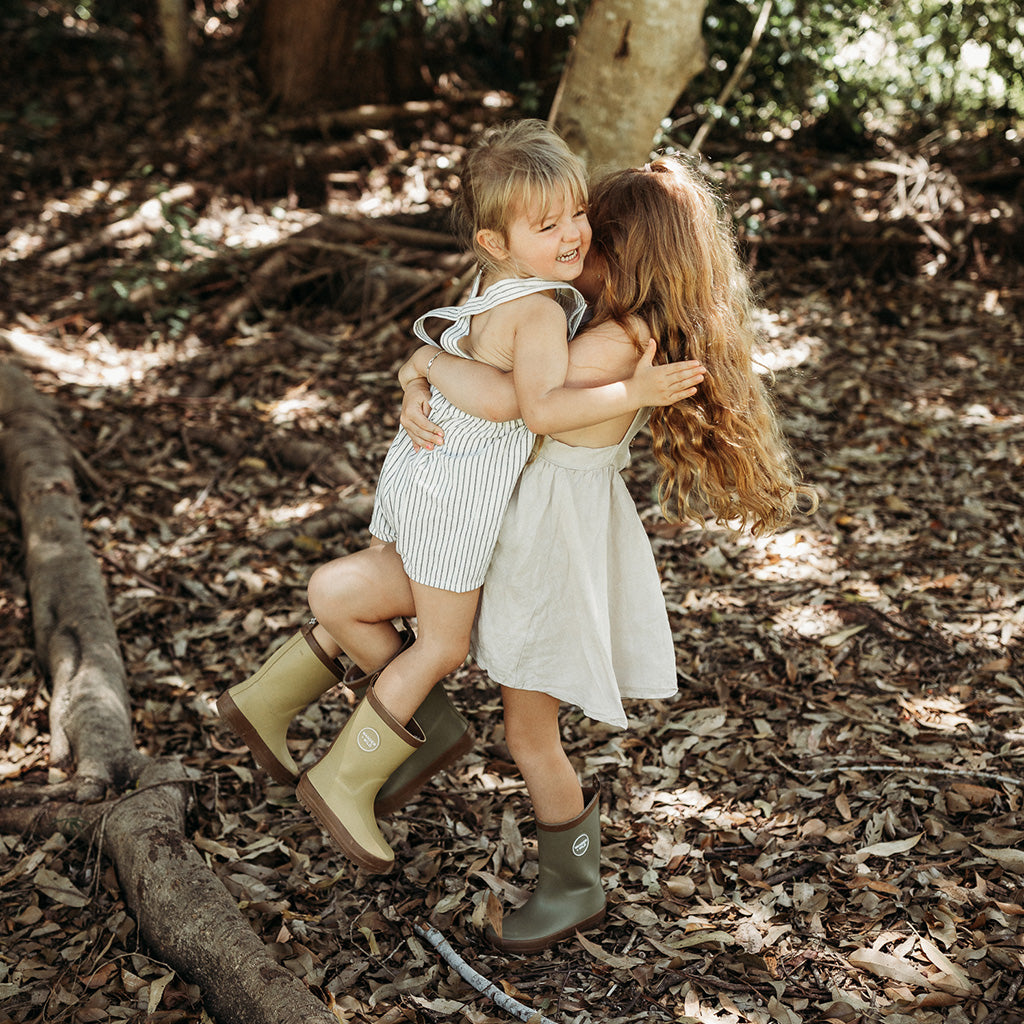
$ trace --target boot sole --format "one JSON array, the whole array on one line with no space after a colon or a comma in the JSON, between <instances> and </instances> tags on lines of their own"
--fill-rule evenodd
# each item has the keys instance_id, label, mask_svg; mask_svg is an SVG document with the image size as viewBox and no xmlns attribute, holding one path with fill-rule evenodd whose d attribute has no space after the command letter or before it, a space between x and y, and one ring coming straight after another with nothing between
<instances>
[{"instance_id":1,"label":"boot sole","mask_svg":"<svg viewBox=\"0 0 1024 1024\"><path fill-rule=\"evenodd\" d=\"M502 952L519 953L532 953L541 951L559 942L574 936L577 931L584 931L595 926L603 921L606 915L606 907L583 921L562 929L549 935L525 939L517 939L507 940L498 937L495 931L489 927L486 932L486 937L490 944Z\"/></svg>"},{"instance_id":2,"label":"boot sole","mask_svg":"<svg viewBox=\"0 0 1024 1024\"><path fill-rule=\"evenodd\" d=\"M296 790L296 796L301 803L347 857L359 866L375 873L387 873L393 868L394 860L385 860L364 849L351 835L304 774L299 780Z\"/></svg>"},{"instance_id":3,"label":"boot sole","mask_svg":"<svg viewBox=\"0 0 1024 1024\"><path fill-rule=\"evenodd\" d=\"M471 730L467 729L456 743L443 752L416 776L397 791L375 801L374 811L377 816L386 816L398 810L411 800L435 774L449 767L461 758L472 748L474 740Z\"/></svg>"},{"instance_id":4,"label":"boot sole","mask_svg":"<svg viewBox=\"0 0 1024 1024\"><path fill-rule=\"evenodd\" d=\"M264 770L280 785L294 785L298 777L280 762L263 741L259 734L232 699L226 690L217 700L218 715L228 726L248 747L255 761Z\"/></svg>"}]
</instances>

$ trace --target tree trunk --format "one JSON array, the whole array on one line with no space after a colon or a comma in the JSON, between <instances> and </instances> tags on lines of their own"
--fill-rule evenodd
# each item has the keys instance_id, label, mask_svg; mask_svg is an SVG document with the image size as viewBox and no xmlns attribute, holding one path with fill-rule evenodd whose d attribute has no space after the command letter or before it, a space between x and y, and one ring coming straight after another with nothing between
<instances>
[{"instance_id":1,"label":"tree trunk","mask_svg":"<svg viewBox=\"0 0 1024 1024\"><path fill-rule=\"evenodd\" d=\"M172 81L177 84L183 83L187 78L190 70L192 57L189 39L189 16L185 0L158 0L158 12L162 43L164 66Z\"/></svg>"},{"instance_id":2,"label":"tree trunk","mask_svg":"<svg viewBox=\"0 0 1024 1024\"><path fill-rule=\"evenodd\" d=\"M391 34L381 32L378 0L263 0L258 63L265 86L272 99L285 109L334 106L350 107L370 103L397 103L430 95L423 73L422 26L414 6L408 13L408 21Z\"/></svg>"},{"instance_id":3,"label":"tree trunk","mask_svg":"<svg viewBox=\"0 0 1024 1024\"><path fill-rule=\"evenodd\" d=\"M689 82L706 65L701 29L706 0L592 0L562 80L552 117L555 127L595 174L648 161L661 120L666 117Z\"/></svg>"}]
</instances>

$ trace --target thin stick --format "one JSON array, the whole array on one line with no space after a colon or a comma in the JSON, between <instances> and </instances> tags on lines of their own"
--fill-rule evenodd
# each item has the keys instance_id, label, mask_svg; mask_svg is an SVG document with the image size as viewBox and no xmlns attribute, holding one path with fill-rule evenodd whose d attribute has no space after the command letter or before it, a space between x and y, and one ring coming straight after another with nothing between
<instances>
[{"instance_id":1,"label":"thin stick","mask_svg":"<svg viewBox=\"0 0 1024 1024\"><path fill-rule=\"evenodd\" d=\"M772 755L774 760L787 771L797 776L813 778L848 771L887 773L892 774L901 772L915 774L962 778L972 778L1024 788L1024 779L993 773L964 769L943 769L912 765L890 764L860 765L837 765L819 769L805 770L797 769L787 764L776 756Z\"/></svg>"},{"instance_id":2,"label":"thin stick","mask_svg":"<svg viewBox=\"0 0 1024 1024\"><path fill-rule=\"evenodd\" d=\"M414 922L413 927L416 933L430 943L447 963L456 970L463 979L473 987L519 1020L533 1024L557 1024L555 1022L508 995L469 965L451 946L445 939L440 931L433 927L425 928Z\"/></svg>"},{"instance_id":3,"label":"thin stick","mask_svg":"<svg viewBox=\"0 0 1024 1024\"><path fill-rule=\"evenodd\" d=\"M765 28L774 0L765 0L756 23L750 40L732 74L716 100L716 107L722 107L739 83L751 60ZM699 127L688 149L690 156L698 153L713 125L716 118L713 112Z\"/></svg>"},{"instance_id":4,"label":"thin stick","mask_svg":"<svg viewBox=\"0 0 1024 1024\"><path fill-rule=\"evenodd\" d=\"M473 261L466 257L457 265L454 275L450 270L436 277L374 319L363 324L348 337L349 342L366 336L374 331L384 324L395 319L402 313L421 299L442 287L446 281L462 273L464 268L467 264L471 266Z\"/></svg>"}]
</instances>

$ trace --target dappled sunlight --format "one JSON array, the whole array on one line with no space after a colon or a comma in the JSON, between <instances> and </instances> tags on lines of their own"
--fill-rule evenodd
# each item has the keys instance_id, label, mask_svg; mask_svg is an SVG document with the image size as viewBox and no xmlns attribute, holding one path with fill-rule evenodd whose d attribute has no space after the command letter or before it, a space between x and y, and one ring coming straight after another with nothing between
<instances>
[{"instance_id":1,"label":"dappled sunlight","mask_svg":"<svg viewBox=\"0 0 1024 1024\"><path fill-rule=\"evenodd\" d=\"M1024 426L1024 414L1010 412L1008 408L1000 405L998 398L994 396L989 402L973 402L960 406L950 400L952 396L941 394L922 394L902 403L900 409L915 417L936 424L949 425L956 424L966 427L974 427L993 432L1014 430ZM977 367L976 361L961 357L960 361L965 369Z\"/></svg>"},{"instance_id":2,"label":"dappled sunlight","mask_svg":"<svg viewBox=\"0 0 1024 1024\"><path fill-rule=\"evenodd\" d=\"M75 322L60 325L57 332L48 331L48 325L42 323L35 331L16 326L2 332L10 348L30 364L44 366L67 383L98 387L121 387L142 381L153 370L169 367L192 358L201 350L201 344L194 335L176 342L157 342L133 349L115 345L92 324L79 334L68 333L67 327L86 322L77 318Z\"/></svg>"},{"instance_id":3,"label":"dappled sunlight","mask_svg":"<svg viewBox=\"0 0 1024 1024\"><path fill-rule=\"evenodd\" d=\"M229 249L257 249L279 244L291 236L320 222L322 217L314 212L298 209L292 210L279 203L263 208L249 204L222 201L210 204L207 215L196 222L195 229L196 234Z\"/></svg>"},{"instance_id":4,"label":"dappled sunlight","mask_svg":"<svg viewBox=\"0 0 1024 1024\"><path fill-rule=\"evenodd\" d=\"M250 525L260 530L265 529L269 526L281 526L302 522L318 513L336 500L334 495L327 494L317 497L304 499L289 503L284 502L262 510L259 515Z\"/></svg>"},{"instance_id":5,"label":"dappled sunlight","mask_svg":"<svg viewBox=\"0 0 1024 1024\"><path fill-rule=\"evenodd\" d=\"M288 424L301 420L302 416L322 413L333 408L336 403L335 397L326 392L302 387L291 389L281 399L267 403L261 403L257 406L268 421L277 425Z\"/></svg>"},{"instance_id":6,"label":"dappled sunlight","mask_svg":"<svg viewBox=\"0 0 1024 1024\"><path fill-rule=\"evenodd\" d=\"M756 311L756 322L764 339L754 352L754 361L758 372L775 374L783 370L791 370L801 366L820 363L827 352L826 343L819 337L802 332L796 325L785 323L779 312L763 308Z\"/></svg>"},{"instance_id":7,"label":"dappled sunlight","mask_svg":"<svg viewBox=\"0 0 1024 1024\"><path fill-rule=\"evenodd\" d=\"M808 603L802 603L780 609L773 614L772 620L776 627L804 639L815 639L832 644L837 643L865 627L857 626L849 630L844 629L843 619L836 609Z\"/></svg>"},{"instance_id":8,"label":"dappled sunlight","mask_svg":"<svg viewBox=\"0 0 1024 1024\"><path fill-rule=\"evenodd\" d=\"M738 806L730 807L721 806L719 797L702 791L694 782L674 789L667 788L653 793L652 803L663 807L671 818L691 818L696 819L709 830L733 829L739 824L749 823L751 816L760 817L760 811L755 807L744 809ZM725 716L723 712L722 717L723 723Z\"/></svg>"},{"instance_id":9,"label":"dappled sunlight","mask_svg":"<svg viewBox=\"0 0 1024 1024\"><path fill-rule=\"evenodd\" d=\"M959 700L953 696L942 693L927 692L919 695L903 694L897 697L907 719L920 727L939 732L950 732L969 731L974 727L975 719L967 713L970 705Z\"/></svg>"},{"instance_id":10,"label":"dappled sunlight","mask_svg":"<svg viewBox=\"0 0 1024 1024\"><path fill-rule=\"evenodd\" d=\"M978 403L974 403L966 408L959 417L960 423L965 426L975 426L998 429L1004 429L1019 428L1024 426L1024 414L1010 415L995 413L989 405Z\"/></svg>"},{"instance_id":11,"label":"dappled sunlight","mask_svg":"<svg viewBox=\"0 0 1024 1024\"><path fill-rule=\"evenodd\" d=\"M0 262L13 262L33 256L49 247L60 235L61 226L65 219L94 214L101 210L105 211L127 200L131 191L131 186L125 182L116 186L106 181L96 180L85 186L70 190L67 194L49 197L42 203L37 217L20 223L11 229L5 237L6 244L0 250Z\"/></svg>"},{"instance_id":12,"label":"dappled sunlight","mask_svg":"<svg viewBox=\"0 0 1024 1024\"><path fill-rule=\"evenodd\" d=\"M825 579L833 580L839 567L833 538L824 532L803 527L799 527L767 537L746 537L742 548L746 570L754 579L765 581Z\"/></svg>"},{"instance_id":13,"label":"dappled sunlight","mask_svg":"<svg viewBox=\"0 0 1024 1024\"><path fill-rule=\"evenodd\" d=\"M45 252L44 260L60 265L72 254L58 247L74 221L100 216L105 223L95 231L93 241L79 242L76 248L86 250L89 245L108 246L123 253L144 251L162 236L177 244L173 262L165 259L164 271L187 266L192 260L213 258L219 249L259 249L277 244L322 220L319 212L291 208L277 201L262 207L221 196L202 201L191 186L170 186L155 178L148 197L133 195L138 183L97 181L58 197L48 199L36 219L21 223L8 233L0 250L0 262L16 262ZM204 210L200 216L194 213L192 204Z\"/></svg>"},{"instance_id":14,"label":"dappled sunlight","mask_svg":"<svg viewBox=\"0 0 1024 1024\"><path fill-rule=\"evenodd\" d=\"M760 372L776 373L782 370L788 370L812 362L819 361L826 347L820 338L803 336L795 338L789 345L761 348L755 353L754 360L756 369Z\"/></svg>"}]
</instances>

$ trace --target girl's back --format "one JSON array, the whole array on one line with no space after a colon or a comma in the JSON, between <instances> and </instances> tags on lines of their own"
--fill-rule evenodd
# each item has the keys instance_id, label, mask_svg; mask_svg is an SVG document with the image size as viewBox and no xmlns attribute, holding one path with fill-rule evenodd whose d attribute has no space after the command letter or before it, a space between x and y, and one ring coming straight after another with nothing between
<instances>
[{"instance_id":1,"label":"girl's back","mask_svg":"<svg viewBox=\"0 0 1024 1024\"><path fill-rule=\"evenodd\" d=\"M636 344L629 332L620 324L608 321L583 333L569 344L569 368L565 385L572 387L592 387L625 380L632 376L641 357ZM630 412L588 427L551 434L555 439L573 446L598 448L618 444L633 421L634 414ZM645 337L646 327L637 321L636 328L638 336Z\"/></svg>"}]
</instances>

